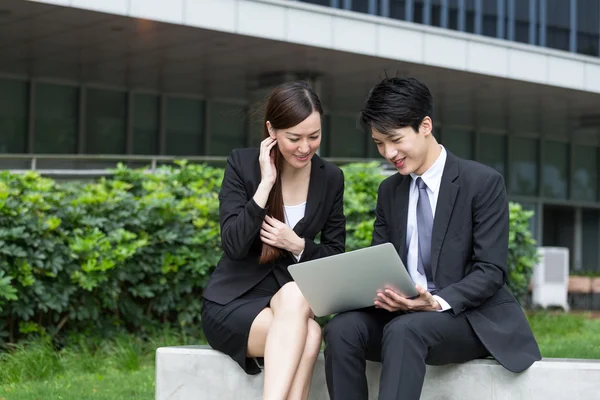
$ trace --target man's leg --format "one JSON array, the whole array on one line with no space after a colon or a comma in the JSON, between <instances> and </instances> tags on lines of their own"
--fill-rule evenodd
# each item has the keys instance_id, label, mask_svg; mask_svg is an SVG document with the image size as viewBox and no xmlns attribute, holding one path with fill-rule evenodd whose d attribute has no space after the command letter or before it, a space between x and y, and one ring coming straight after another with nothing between
<instances>
[{"instance_id":1,"label":"man's leg","mask_svg":"<svg viewBox=\"0 0 600 400\"><path fill-rule=\"evenodd\" d=\"M401 315L395 318L386 325L383 330L382 347L382 371L380 383L379 400L419 400L426 371L426 364L441 365L451 363L459 363L487 356L488 353L472 329L464 314L454 317L448 313L426 312L418 312Z\"/></svg>"},{"instance_id":2,"label":"man's leg","mask_svg":"<svg viewBox=\"0 0 600 400\"><path fill-rule=\"evenodd\" d=\"M381 341L384 325L397 315L381 309L369 308L362 310L354 311L337 314L325 327L324 334L326 346L324 351L325 357L326 377L330 400L368 400L367 380L365 374L366 360L380 361Z\"/></svg>"}]
</instances>

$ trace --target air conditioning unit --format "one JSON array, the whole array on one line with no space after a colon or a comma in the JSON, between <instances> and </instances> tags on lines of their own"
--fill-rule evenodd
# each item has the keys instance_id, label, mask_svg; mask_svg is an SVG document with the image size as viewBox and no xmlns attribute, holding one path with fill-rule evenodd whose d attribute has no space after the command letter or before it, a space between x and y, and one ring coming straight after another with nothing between
<instances>
[{"instance_id":1,"label":"air conditioning unit","mask_svg":"<svg viewBox=\"0 0 600 400\"><path fill-rule=\"evenodd\" d=\"M568 298L569 264L569 249L561 247L538 247L539 263L533 267L532 284L532 300L533 306L540 306L544 308L551 306L555 306L562 307L565 311L569 311Z\"/></svg>"}]
</instances>

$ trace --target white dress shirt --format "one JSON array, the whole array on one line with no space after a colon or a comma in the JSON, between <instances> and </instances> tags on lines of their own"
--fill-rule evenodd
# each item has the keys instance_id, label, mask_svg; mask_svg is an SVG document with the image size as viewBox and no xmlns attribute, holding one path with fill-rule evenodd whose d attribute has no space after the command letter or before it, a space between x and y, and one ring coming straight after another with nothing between
<instances>
[{"instance_id":1,"label":"white dress shirt","mask_svg":"<svg viewBox=\"0 0 600 400\"><path fill-rule=\"evenodd\" d=\"M417 203L419 196L419 190L415 182L419 175L411 174L412 179L410 184L406 244L408 249L407 258L407 267L410 275L414 282L424 288L428 288L426 276L419 273L417 268L419 248L418 243L417 208ZM444 147L440 145L441 152L438 158L434 163L421 177L427 187L427 191L433 215L435 216L437 202L439 194L442 177L447 156L447 153ZM445 311L452 308L447 302L435 294L434 297L443 309L437 311Z\"/></svg>"},{"instance_id":2,"label":"white dress shirt","mask_svg":"<svg viewBox=\"0 0 600 400\"><path fill-rule=\"evenodd\" d=\"M293 229L298 222L304 217L306 205L306 202L300 203L302 204L291 206L284 206L285 221L288 226ZM297 262L301 257L304 251L301 251L299 255L292 254Z\"/></svg>"}]
</instances>

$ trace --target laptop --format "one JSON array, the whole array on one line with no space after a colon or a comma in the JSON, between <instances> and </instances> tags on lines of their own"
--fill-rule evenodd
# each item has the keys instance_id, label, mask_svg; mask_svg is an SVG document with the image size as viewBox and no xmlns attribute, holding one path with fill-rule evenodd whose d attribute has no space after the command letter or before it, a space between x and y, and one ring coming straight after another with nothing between
<instances>
[{"instance_id":1,"label":"laptop","mask_svg":"<svg viewBox=\"0 0 600 400\"><path fill-rule=\"evenodd\" d=\"M357 250L318 259L294 264L287 268L317 317L373 306L378 291L389 287L406 298L417 297L418 293L410 276L395 248L390 242Z\"/></svg>"}]
</instances>

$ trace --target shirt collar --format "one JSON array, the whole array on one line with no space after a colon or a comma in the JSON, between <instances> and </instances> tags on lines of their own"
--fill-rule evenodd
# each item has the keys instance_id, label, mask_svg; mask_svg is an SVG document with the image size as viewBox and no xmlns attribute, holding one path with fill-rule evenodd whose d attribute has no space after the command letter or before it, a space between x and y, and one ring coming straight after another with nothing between
<instances>
[{"instance_id":1,"label":"shirt collar","mask_svg":"<svg viewBox=\"0 0 600 400\"><path fill-rule=\"evenodd\" d=\"M424 174L420 176L425 183L430 190L434 193L438 191L441 184L441 181L447 157L447 153L444 147L440 144L441 150L440 154L438 158L434 163ZM411 176L414 182L419 176L418 174L410 173Z\"/></svg>"}]
</instances>

